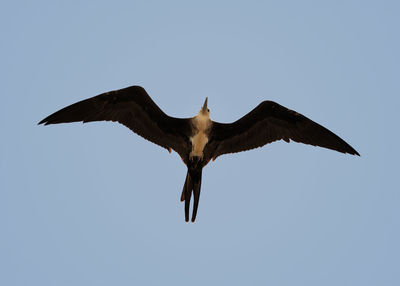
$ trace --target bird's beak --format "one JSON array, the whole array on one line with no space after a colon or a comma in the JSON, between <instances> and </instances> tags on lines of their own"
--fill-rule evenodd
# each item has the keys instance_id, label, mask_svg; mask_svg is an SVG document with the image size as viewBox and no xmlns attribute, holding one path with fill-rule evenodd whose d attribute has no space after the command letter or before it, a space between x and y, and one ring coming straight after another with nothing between
<instances>
[{"instance_id":1,"label":"bird's beak","mask_svg":"<svg viewBox=\"0 0 400 286\"><path fill-rule=\"evenodd\" d=\"M203 113L207 112L208 107L207 109L207 107L208 97L206 97L204 104L202 108L202 112L205 112Z\"/></svg>"}]
</instances>

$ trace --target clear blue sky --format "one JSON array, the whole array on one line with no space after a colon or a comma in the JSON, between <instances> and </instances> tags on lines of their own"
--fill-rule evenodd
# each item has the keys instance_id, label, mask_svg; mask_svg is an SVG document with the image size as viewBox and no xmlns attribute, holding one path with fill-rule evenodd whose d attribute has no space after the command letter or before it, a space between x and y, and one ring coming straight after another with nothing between
<instances>
[{"instance_id":1,"label":"clear blue sky","mask_svg":"<svg viewBox=\"0 0 400 286\"><path fill-rule=\"evenodd\" d=\"M82 1L3 1L0 5L1 54L0 227L0 285L379 285L400 285L399 131L400 85L399 1L217 1ZM165 112L178 117L193 117L208 95L212 119L226 123L238 119L263 100L273 100L307 116L334 131L362 154L360 158L302 144L279 142L249 152L222 156L205 168L198 218L195 224L184 224L183 205L178 201L187 170L178 156L142 139L123 126L113 123L68 124L45 127L36 125L41 119L62 107L97 94L132 85L142 85Z\"/></svg>"}]
</instances>

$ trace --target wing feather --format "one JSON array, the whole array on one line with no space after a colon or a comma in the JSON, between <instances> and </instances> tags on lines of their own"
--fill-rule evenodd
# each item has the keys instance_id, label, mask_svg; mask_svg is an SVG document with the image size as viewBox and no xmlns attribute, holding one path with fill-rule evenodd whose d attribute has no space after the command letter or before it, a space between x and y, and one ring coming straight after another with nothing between
<instances>
[{"instance_id":1,"label":"wing feather","mask_svg":"<svg viewBox=\"0 0 400 286\"><path fill-rule=\"evenodd\" d=\"M109 121L118 122L124 125L142 137L162 147L167 149L171 148L180 154L185 154L185 151L188 147L186 138L190 132L190 127L187 119L183 119L171 117L164 113L154 102L143 88L139 86L133 86L122 89L111 91L73 104L62 109L52 114L38 123L43 125L76 122Z\"/></svg>"},{"instance_id":2,"label":"wing feather","mask_svg":"<svg viewBox=\"0 0 400 286\"><path fill-rule=\"evenodd\" d=\"M210 145L208 150L213 160L223 154L240 152L263 146L274 141L281 140L288 142L292 140L296 142L317 146L355 155L360 154L346 142L329 130L301 114L287 108L271 101L264 101L250 112L240 119L230 124L214 122L211 132L211 137L213 141Z\"/></svg>"}]
</instances>

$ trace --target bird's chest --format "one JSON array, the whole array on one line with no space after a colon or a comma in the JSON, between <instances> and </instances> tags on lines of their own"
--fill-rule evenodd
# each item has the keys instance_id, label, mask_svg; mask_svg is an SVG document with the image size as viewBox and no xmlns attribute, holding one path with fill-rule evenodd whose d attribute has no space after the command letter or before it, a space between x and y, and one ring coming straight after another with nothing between
<instances>
[{"instance_id":1,"label":"bird's chest","mask_svg":"<svg viewBox=\"0 0 400 286\"><path fill-rule=\"evenodd\" d=\"M203 132L199 132L190 138L192 145L192 155L197 156L201 156L204 148L208 141L208 136Z\"/></svg>"},{"instance_id":2,"label":"bird's chest","mask_svg":"<svg viewBox=\"0 0 400 286\"><path fill-rule=\"evenodd\" d=\"M193 118L192 124L193 128L193 134L191 138L190 136L190 140L192 145L192 151L190 155L192 157L194 156L203 157L203 150L208 141L208 135L211 124L211 122L209 118L205 117L198 117L200 116Z\"/></svg>"}]
</instances>

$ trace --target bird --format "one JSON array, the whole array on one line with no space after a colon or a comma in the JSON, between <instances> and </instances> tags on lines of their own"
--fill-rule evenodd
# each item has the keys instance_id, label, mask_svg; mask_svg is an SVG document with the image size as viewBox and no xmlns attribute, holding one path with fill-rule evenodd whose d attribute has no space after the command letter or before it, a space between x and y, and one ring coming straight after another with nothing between
<instances>
[{"instance_id":1,"label":"bird","mask_svg":"<svg viewBox=\"0 0 400 286\"><path fill-rule=\"evenodd\" d=\"M317 146L348 154L360 156L358 152L342 139L328 129L297 112L272 101L263 101L246 115L232 123L222 123L211 120L207 96L199 112L192 118L178 118L167 115L151 98L143 87L136 85L103 93L93 97L77 102L59 110L37 123L45 125L76 122L111 121L120 123L145 139L162 147L169 151L173 150L178 153L187 168L186 176L180 198L184 205L185 221L189 222L191 196L193 196L193 202L191 222L195 222L198 209L202 179L202 170L211 161L224 154L235 153L260 147L278 140L291 141Z\"/></svg>"}]
</instances>

